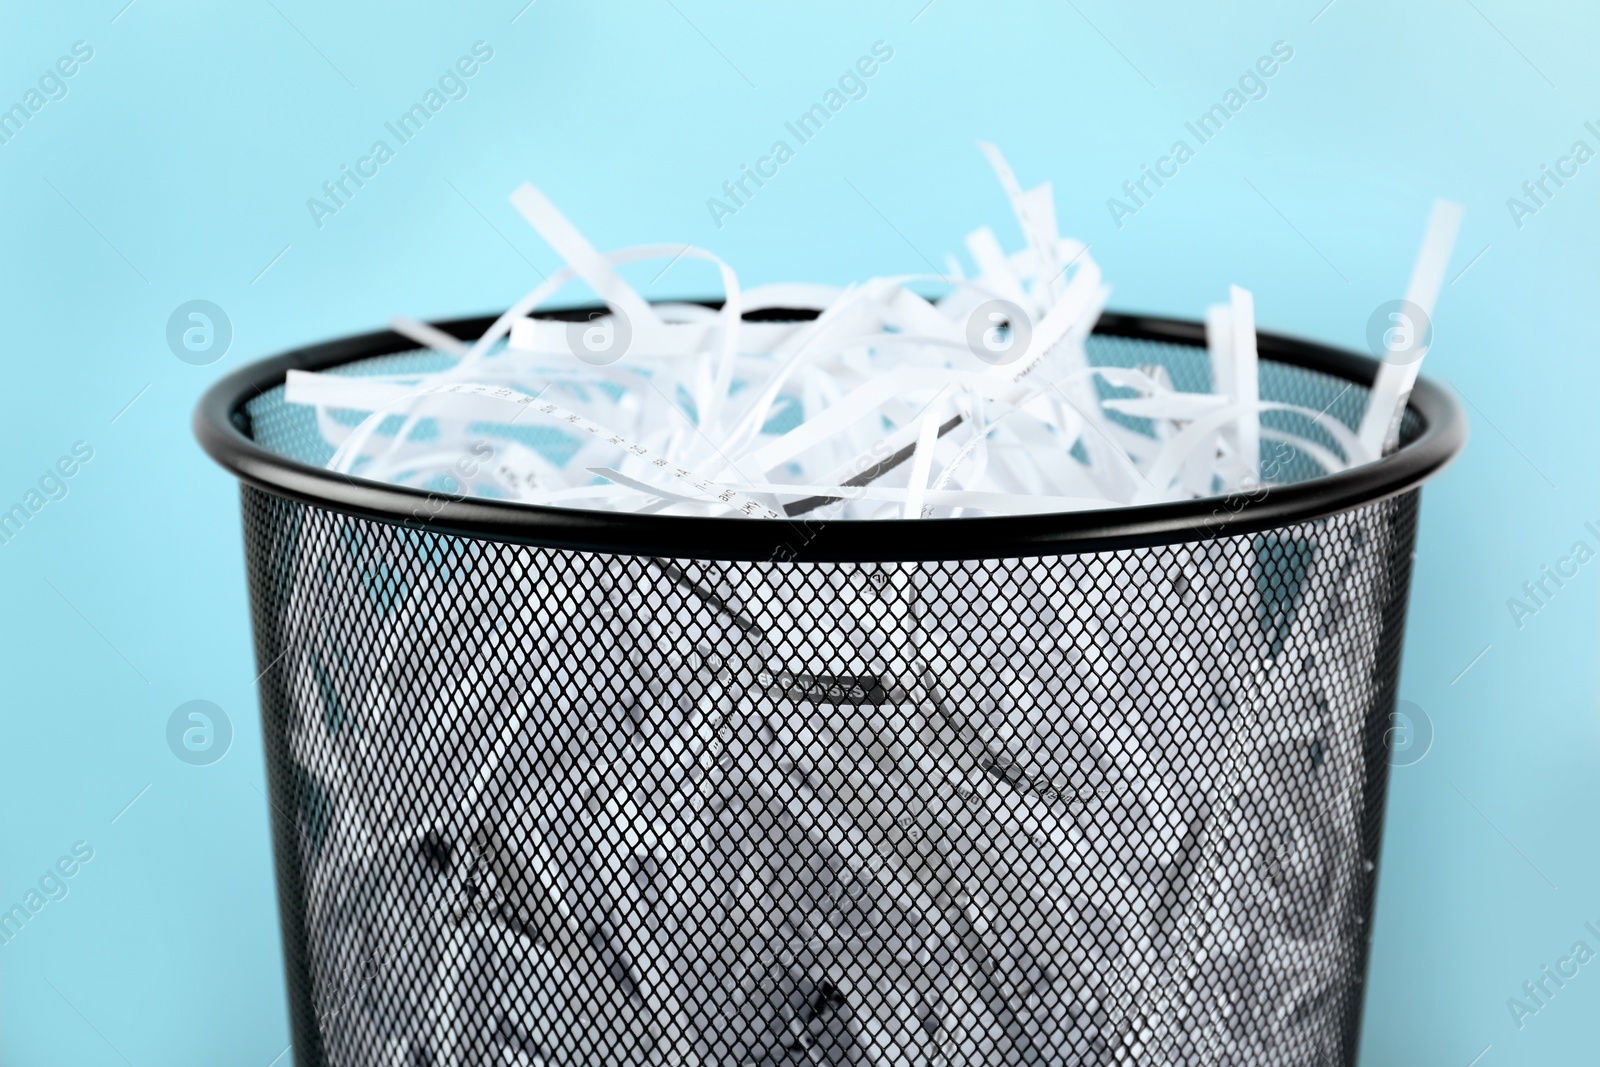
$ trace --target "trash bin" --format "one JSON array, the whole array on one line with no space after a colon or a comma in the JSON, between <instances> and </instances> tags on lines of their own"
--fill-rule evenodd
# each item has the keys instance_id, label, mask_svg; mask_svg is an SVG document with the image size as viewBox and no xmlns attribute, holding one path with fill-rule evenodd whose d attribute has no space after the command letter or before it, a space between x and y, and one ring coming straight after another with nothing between
<instances>
[{"instance_id":1,"label":"trash bin","mask_svg":"<svg viewBox=\"0 0 1600 1067\"><path fill-rule=\"evenodd\" d=\"M1412 393L1398 452L1367 466L1324 477L1263 418L1263 472L1279 485L1225 498L1057 515L906 521L829 521L825 508L790 521L676 517L540 508L378 484L321 469L329 454L311 411L283 402L286 370L399 371L436 357L385 331L292 352L236 371L205 394L194 422L205 450L240 479L294 1051L299 1067L374 1065L1129 1064L1332 1065L1355 1059L1420 484L1457 454L1467 433L1459 405L1426 379ZM1262 334L1261 394L1358 422L1376 363L1317 344ZM1087 345L1093 363L1164 367L1179 389L1209 388L1203 325L1108 313ZM489 318L440 324L458 338L478 337Z\"/></svg>"}]
</instances>

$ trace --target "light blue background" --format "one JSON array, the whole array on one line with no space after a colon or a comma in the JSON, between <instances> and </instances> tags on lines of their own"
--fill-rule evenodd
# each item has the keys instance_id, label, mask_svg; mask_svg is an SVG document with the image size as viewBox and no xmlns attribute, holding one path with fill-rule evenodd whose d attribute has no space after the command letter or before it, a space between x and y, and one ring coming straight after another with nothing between
<instances>
[{"instance_id":1,"label":"light blue background","mask_svg":"<svg viewBox=\"0 0 1600 1067\"><path fill-rule=\"evenodd\" d=\"M748 283L921 271L986 222L1012 247L1020 240L975 140L999 142L1027 185L1053 178L1062 228L1091 242L1123 308L1195 316L1236 282L1254 290L1263 325L1359 348L1370 310L1402 292L1431 198L1444 194L1468 206L1426 370L1463 391L1475 428L1466 456L1426 491L1401 695L1427 709L1438 735L1426 759L1393 775L1362 1062L1453 1067L1594 1062L1600 963L1589 965L1519 1031L1505 1002L1600 920L1593 650L1600 563L1591 563L1519 630L1505 602L1600 520L1594 483L1600 162L1591 163L1519 230L1505 202L1600 120L1599 18L1592 7L1502 0L1303 0L1205 5L1137 0L996 5L965 0L735 4L682 0L582 5L570 0L331 6L291 0L79 0L0 7L0 103L9 105L80 38L95 56L0 154L0 506L10 506L78 439L96 455L0 555L0 905L16 900L79 839L96 855L0 955L0 1060L10 1067L50 1064L269 1065L288 1041L235 489L191 442L188 416L201 390L244 361L293 345L376 327L397 311L428 318L501 309L556 262L504 200L521 180L537 182L600 246L693 240L729 259ZM1293 61L1137 215L1116 228L1105 204L1278 39L1294 47ZM317 229L304 203L480 38L495 57L339 214ZM721 230L705 202L881 38L895 58ZM175 760L163 739L167 715L187 699L212 699L231 713L237 736L226 759L202 769ZM220 364L186 366L164 344L168 313L194 297L223 305L237 334ZM710 268L680 262L648 294L712 292Z\"/></svg>"}]
</instances>

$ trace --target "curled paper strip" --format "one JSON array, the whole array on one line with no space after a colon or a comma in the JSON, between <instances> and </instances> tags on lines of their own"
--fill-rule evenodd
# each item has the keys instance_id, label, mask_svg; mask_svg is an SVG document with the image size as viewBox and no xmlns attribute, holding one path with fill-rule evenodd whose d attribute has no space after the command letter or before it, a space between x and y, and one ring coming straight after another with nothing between
<instances>
[{"instance_id":1,"label":"curled paper strip","mask_svg":"<svg viewBox=\"0 0 1600 1067\"><path fill-rule=\"evenodd\" d=\"M837 519L1034 513L1185 500L1273 483L1262 477L1262 443L1295 452L1326 474L1372 461L1392 448L1422 353L1385 361L1358 432L1320 410L1261 402L1253 294L1237 286L1206 317L1212 391L1179 391L1163 368L1092 367L1084 345L1110 293L1086 244L1058 235L1049 183L1024 190L996 147L982 147L1012 204L1026 247L1008 254L987 226L967 236L971 276L951 256L952 276L883 276L844 288L793 284L743 291L733 270L710 252L684 245L654 245L602 253L539 191L526 183L511 195L512 204L568 264L512 307L471 345L401 316L391 326L437 356L442 369L410 374L291 374L286 399L313 406L339 472L413 486L525 503L675 514L770 518L828 507ZM645 301L617 267L686 257L714 264L724 286L722 307ZM1435 209L1407 297L1425 316L1432 312L1461 210L1441 200ZM531 317L572 281L582 281L604 302L605 311L578 323ZM502 458L463 477L459 460L487 439ZM1299 416L1262 424L1267 411Z\"/></svg>"}]
</instances>

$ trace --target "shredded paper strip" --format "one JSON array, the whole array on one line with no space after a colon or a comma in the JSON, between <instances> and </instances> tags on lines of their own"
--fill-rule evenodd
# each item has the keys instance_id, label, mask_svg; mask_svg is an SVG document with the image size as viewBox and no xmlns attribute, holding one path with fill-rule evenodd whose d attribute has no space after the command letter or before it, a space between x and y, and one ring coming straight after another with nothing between
<instances>
[{"instance_id":1,"label":"shredded paper strip","mask_svg":"<svg viewBox=\"0 0 1600 1067\"><path fill-rule=\"evenodd\" d=\"M952 256L948 276L885 276L842 288L790 283L742 290L733 270L710 252L685 245L655 245L602 254L531 184L518 188L510 201L567 264L469 344L402 316L392 326L444 361L431 372L369 376L291 372L285 399L314 408L337 471L397 484L530 504L655 513L760 518L792 517L827 505L832 519L1034 514L1195 499L1273 484L1261 474L1263 440L1291 446L1328 474L1370 462L1398 445L1399 421L1425 349L1414 344L1387 357L1358 431L1323 411L1261 400L1253 296L1237 286L1205 315L1212 384L1210 392L1178 391L1162 370L1091 366L1084 345L1110 294L1085 244L1058 234L1049 182L1024 191L996 148L982 145L1011 201L1026 247L1008 255L987 226L965 240L976 271L968 278ZM646 301L617 271L621 265L680 258L710 261L721 274L722 307ZM1431 315L1460 218L1460 206L1441 201L1435 209L1406 298L1410 306ZM574 280L586 284L607 308L586 323L536 317ZM1301 433L1263 425L1266 412L1295 412ZM495 462L463 464L462 457L488 452Z\"/></svg>"}]
</instances>

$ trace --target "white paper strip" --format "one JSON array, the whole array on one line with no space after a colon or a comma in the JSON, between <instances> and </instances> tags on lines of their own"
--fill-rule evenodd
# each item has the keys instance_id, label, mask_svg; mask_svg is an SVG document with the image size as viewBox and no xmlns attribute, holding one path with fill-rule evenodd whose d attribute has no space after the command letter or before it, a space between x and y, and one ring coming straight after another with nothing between
<instances>
[{"instance_id":1,"label":"white paper strip","mask_svg":"<svg viewBox=\"0 0 1600 1067\"><path fill-rule=\"evenodd\" d=\"M1463 205L1440 198L1434 202L1423 241L1413 268L1405 300L1421 313L1422 322L1401 323L1385 332L1390 341L1369 398L1358 433L1370 455L1382 456L1398 445L1399 428L1404 409L1426 353L1423 332L1431 333L1431 322L1464 211ZM1402 308L1397 314L1407 317L1411 310ZM1409 333L1410 343L1401 341Z\"/></svg>"},{"instance_id":2,"label":"white paper strip","mask_svg":"<svg viewBox=\"0 0 1600 1067\"><path fill-rule=\"evenodd\" d=\"M659 244L601 253L537 188L524 184L511 194L512 204L566 262L469 345L423 323L397 316L394 330L449 358L438 373L358 375L289 373L285 400L312 407L336 471L423 488L450 483L465 493L533 503L738 516L773 516L778 484L807 487L811 496L789 502L801 515L826 505L835 519L1036 513L1042 500L1065 509L1191 499L1258 485L1264 441L1327 472L1372 459L1394 443L1395 420L1415 379L1415 361L1383 367L1359 434L1322 412L1261 401L1253 295L1237 285L1206 317L1213 388L1195 394L1174 389L1177 367L1090 367L1088 338L1110 292L1086 245L1059 235L1049 182L1025 188L997 148L980 145L1010 202L1026 246L1007 255L993 229L979 227L965 241L977 271L881 277L841 287L782 283L743 292L733 270L712 253L689 245ZM719 309L691 303L648 304L617 270L624 264L710 262L719 272L725 300ZM1407 295L1429 314L1441 286L1460 209L1443 201L1436 207ZM586 323L533 317L570 283L586 283L607 307ZM1310 437L1259 422L1262 412L1296 412ZM509 405L506 397L533 398L562 412ZM1267 479L1282 478L1289 465L1274 463ZM996 329L1012 347L994 346Z\"/></svg>"}]
</instances>

